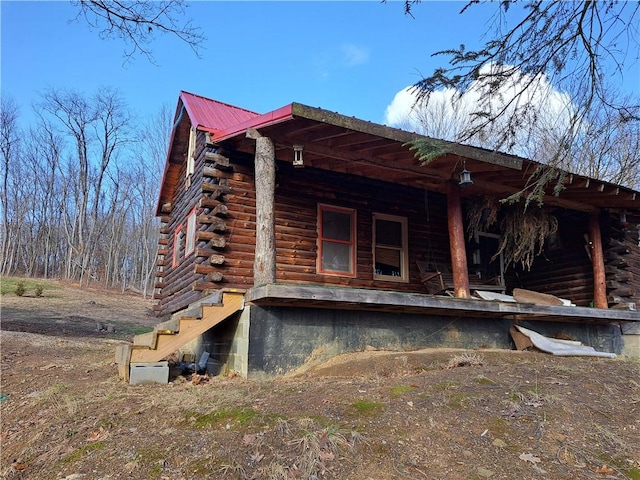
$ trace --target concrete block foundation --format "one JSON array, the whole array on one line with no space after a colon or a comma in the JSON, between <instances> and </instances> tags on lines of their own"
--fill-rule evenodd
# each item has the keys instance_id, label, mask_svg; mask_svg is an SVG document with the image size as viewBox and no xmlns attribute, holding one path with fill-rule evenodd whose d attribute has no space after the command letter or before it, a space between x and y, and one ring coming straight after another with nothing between
<instances>
[{"instance_id":1,"label":"concrete block foundation","mask_svg":"<svg viewBox=\"0 0 640 480\"><path fill-rule=\"evenodd\" d=\"M253 305L245 308L243 315L250 314L250 323L248 351L248 377L253 377L281 375L294 370L309 360L324 360L338 354L363 350L369 346L383 350L404 351L430 347L445 347L470 349L487 348L514 349L509 332L512 321L499 318L432 315L368 311L289 307L262 307ZM591 346L600 351L621 354L624 344L619 326L559 322L521 321L520 325L549 337L570 338Z\"/></svg>"}]
</instances>

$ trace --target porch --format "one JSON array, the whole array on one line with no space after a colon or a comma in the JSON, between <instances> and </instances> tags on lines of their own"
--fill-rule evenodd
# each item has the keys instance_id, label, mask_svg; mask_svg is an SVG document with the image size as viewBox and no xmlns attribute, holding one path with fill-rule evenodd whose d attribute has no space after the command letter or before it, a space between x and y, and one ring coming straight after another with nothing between
<instances>
[{"instance_id":1,"label":"porch","mask_svg":"<svg viewBox=\"0 0 640 480\"><path fill-rule=\"evenodd\" d=\"M458 298L446 296L355 288L347 288L312 285L267 284L252 288L246 292L245 300L261 307L277 306L281 307L316 308L343 310L373 310L378 311L451 317L479 318L486 317L517 321L571 322L598 324L616 324L624 322L640 322L640 312L628 310L604 309L574 306L552 306L482 300L478 298Z\"/></svg>"}]
</instances>

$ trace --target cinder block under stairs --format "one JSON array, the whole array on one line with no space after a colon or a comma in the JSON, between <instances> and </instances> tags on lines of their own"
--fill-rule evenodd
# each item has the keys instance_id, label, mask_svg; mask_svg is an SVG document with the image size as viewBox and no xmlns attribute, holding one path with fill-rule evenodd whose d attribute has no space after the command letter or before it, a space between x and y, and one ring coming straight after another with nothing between
<instances>
[{"instance_id":1,"label":"cinder block under stairs","mask_svg":"<svg viewBox=\"0 0 640 480\"><path fill-rule=\"evenodd\" d=\"M138 369L144 363L153 364L164 359L186 344L244 308L244 292L236 291L223 291L221 304L201 304L199 315L182 317L171 325L176 328L167 328L167 322L157 325L152 332L135 336L132 344L116 346L115 360L118 365L119 376L129 382L131 363L136 364Z\"/></svg>"}]
</instances>

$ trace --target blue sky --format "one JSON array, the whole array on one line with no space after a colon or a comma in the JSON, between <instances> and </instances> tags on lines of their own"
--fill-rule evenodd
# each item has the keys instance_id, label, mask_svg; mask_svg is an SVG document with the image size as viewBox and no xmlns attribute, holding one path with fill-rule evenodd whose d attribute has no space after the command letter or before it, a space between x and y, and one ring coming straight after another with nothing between
<instances>
[{"instance_id":1,"label":"blue sky","mask_svg":"<svg viewBox=\"0 0 640 480\"><path fill-rule=\"evenodd\" d=\"M123 54L126 47L120 39L104 40L82 20L74 21L78 10L68 2L31 2L2 0L0 4L1 22L1 93L11 95L19 105L24 125L32 119L31 105L38 101L40 93L49 87L74 89L89 94L104 86L118 88L134 111L142 117L155 114L163 103L174 107L181 89L263 113L293 102L297 102L380 123L384 121L385 110L398 91L420 79L420 74L428 74L446 58L431 58L431 53L463 43L472 47L479 43L495 5L476 6L463 15L458 14L463 2L425 2L415 7L415 18L405 15L401 1L317 2L190 2L187 14L208 38L198 59L185 44L173 37L162 37L153 44L156 66L141 56L126 64ZM638 65L629 80L638 86Z\"/></svg>"},{"instance_id":2,"label":"blue sky","mask_svg":"<svg viewBox=\"0 0 640 480\"><path fill-rule=\"evenodd\" d=\"M207 38L199 60L185 44L172 37L161 37L153 46L157 67L141 56L126 64L123 55L125 46L119 39L103 40L81 20L73 21L77 11L69 2L41 2L1 1L2 38L1 69L2 92L12 96L20 107L23 120L29 119L31 106L45 88L69 88L90 94L103 85L120 89L131 107L140 115L153 115L164 102L174 106L181 89L263 113L293 102L324 108L375 122L383 122L385 109L397 91L419 80L419 72L429 73L435 64L429 53L453 45L476 42L484 29L478 14L457 16L462 2L428 2L416 8L416 19L404 15L402 2L380 3L376 1L344 2L191 2L186 14L202 27Z\"/></svg>"}]
</instances>

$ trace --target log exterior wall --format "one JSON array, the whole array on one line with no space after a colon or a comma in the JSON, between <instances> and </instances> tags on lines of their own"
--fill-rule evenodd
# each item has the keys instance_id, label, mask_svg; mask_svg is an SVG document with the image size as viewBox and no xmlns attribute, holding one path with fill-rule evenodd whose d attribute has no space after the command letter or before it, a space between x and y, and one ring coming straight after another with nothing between
<instances>
[{"instance_id":1,"label":"log exterior wall","mask_svg":"<svg viewBox=\"0 0 640 480\"><path fill-rule=\"evenodd\" d=\"M558 219L559 225L557 249L547 244L543 254L536 259L529 273L517 269L509 272L507 280L508 285L520 287L569 299L579 306L590 306L594 299L594 281L591 261L587 253L588 245L585 236L589 231L589 216L578 212L558 211L553 213ZM630 303L640 309L640 247L638 243L639 232L636 224L621 224L618 214L603 213L600 217L605 266L607 300L610 307L620 306L627 309Z\"/></svg>"},{"instance_id":2,"label":"log exterior wall","mask_svg":"<svg viewBox=\"0 0 640 480\"><path fill-rule=\"evenodd\" d=\"M593 281L593 269L585 247L587 245L584 235L588 233L588 215L575 212L557 211L552 213L558 218L558 232L553 246L547 243L543 254L536 258L530 271L524 271L520 268L512 269L507 276L507 283L513 286L550 294L567 299L580 306L589 306L593 299L594 286Z\"/></svg>"},{"instance_id":3,"label":"log exterior wall","mask_svg":"<svg viewBox=\"0 0 640 480\"><path fill-rule=\"evenodd\" d=\"M630 304L634 304L636 309L640 309L640 224L633 222L621 221L618 214L604 216L602 220L603 228L603 245L605 266L607 297L610 305L626 309Z\"/></svg>"},{"instance_id":4,"label":"log exterior wall","mask_svg":"<svg viewBox=\"0 0 640 480\"><path fill-rule=\"evenodd\" d=\"M433 259L440 263L449 262L445 199L443 195L381 182L376 182L358 177L311 169L295 169L291 165L279 162L276 180L276 281L280 283L325 284L425 293L415 261ZM225 286L237 288L250 288L253 284L252 272L255 243L255 197L253 183L252 159L236 157L233 161L233 174L229 181L230 191L227 199L229 239L226 252L227 260L220 270L224 270ZM316 274L317 248L317 212L319 203L355 209L357 222L357 254L355 278ZM408 217L410 283L373 280L372 219L374 212ZM426 202L431 212L427 215Z\"/></svg>"}]
</instances>

